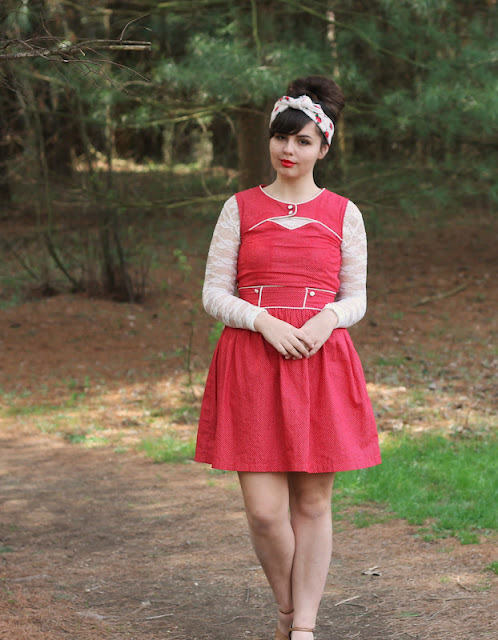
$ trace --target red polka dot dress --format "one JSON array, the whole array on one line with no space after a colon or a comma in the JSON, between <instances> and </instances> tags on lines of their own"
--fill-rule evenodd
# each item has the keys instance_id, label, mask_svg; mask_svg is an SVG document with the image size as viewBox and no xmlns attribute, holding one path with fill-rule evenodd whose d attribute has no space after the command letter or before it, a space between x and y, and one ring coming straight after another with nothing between
<instances>
[{"instance_id":1,"label":"red polka dot dress","mask_svg":"<svg viewBox=\"0 0 498 640\"><path fill-rule=\"evenodd\" d=\"M267 195L260 186L237 194L231 205L238 210L239 235L236 260L229 250L224 257L224 242L218 242L213 259L226 260L224 272L233 269L238 291L236 296L226 284L216 281L216 274L209 276L208 288L216 302L205 305L225 326L215 351L208 376L200 417L195 460L211 464L216 469L262 472L335 472L369 467L380 463L377 431L360 361L347 330L341 327L341 315L345 311L336 300L341 284L343 221L349 201L326 190L308 202L296 204L280 202ZM263 310L299 328L325 306L330 306L339 316L339 326L319 351L309 359L287 360L253 328L254 318ZM295 218L291 226L286 219Z\"/></svg>"}]
</instances>

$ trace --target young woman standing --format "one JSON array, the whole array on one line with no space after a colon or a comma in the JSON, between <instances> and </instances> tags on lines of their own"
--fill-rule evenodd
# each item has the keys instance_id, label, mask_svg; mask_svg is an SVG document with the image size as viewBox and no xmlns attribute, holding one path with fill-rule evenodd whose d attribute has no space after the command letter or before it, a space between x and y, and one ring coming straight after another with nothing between
<instances>
[{"instance_id":1,"label":"young woman standing","mask_svg":"<svg viewBox=\"0 0 498 640\"><path fill-rule=\"evenodd\" d=\"M366 239L361 213L352 202L316 185L313 174L315 163L326 156L344 100L341 90L332 80L318 76L296 79L276 103L270 119L270 157L277 176L274 182L238 193L225 203L213 235L207 263L203 299L207 312L226 325L216 349L207 380L198 433L196 460L209 463L215 468L238 471L253 546L275 596L278 607L278 623L274 639L311 640L329 568L332 546L331 494L335 472L368 467L380 463L377 431L361 365L346 328L361 320L366 310Z\"/></svg>"}]
</instances>

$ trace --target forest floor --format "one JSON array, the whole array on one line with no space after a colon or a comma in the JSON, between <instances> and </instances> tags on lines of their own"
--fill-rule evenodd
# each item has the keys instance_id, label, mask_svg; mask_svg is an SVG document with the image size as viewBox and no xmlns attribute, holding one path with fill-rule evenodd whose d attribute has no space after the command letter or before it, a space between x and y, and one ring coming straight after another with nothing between
<instances>
[{"instance_id":1,"label":"forest floor","mask_svg":"<svg viewBox=\"0 0 498 640\"><path fill-rule=\"evenodd\" d=\"M32 301L2 310L0 317L0 640L188 640L226 639L271 640L275 631L275 609L270 591L250 545L236 476L193 463L155 464L136 448L143 437L168 434L183 440L191 439L212 347L212 321L199 310L198 298L203 260L200 254L188 255L190 269L179 268L172 257L157 280L166 283L142 305L127 305L67 295ZM484 217L442 228L430 227L370 241L369 311L366 319L351 331L364 365L381 434L442 430L456 437L477 437L491 429L496 410L493 370L496 365L496 223ZM333 558L317 627L316 640L480 640L496 638L496 575L488 568L496 559L496 540L483 534L478 544L462 544L454 538L424 539L418 528L399 519L383 518L382 506L362 505L371 515L371 526L359 528L352 517L340 519L335 529Z\"/></svg>"}]
</instances>

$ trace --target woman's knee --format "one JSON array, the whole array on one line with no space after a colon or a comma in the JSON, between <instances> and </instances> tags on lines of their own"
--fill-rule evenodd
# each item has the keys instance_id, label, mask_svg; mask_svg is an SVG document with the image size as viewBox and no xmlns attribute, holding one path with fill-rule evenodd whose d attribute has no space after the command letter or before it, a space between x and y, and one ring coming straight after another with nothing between
<instances>
[{"instance_id":1,"label":"woman's knee","mask_svg":"<svg viewBox=\"0 0 498 640\"><path fill-rule=\"evenodd\" d=\"M325 517L329 518L331 511L331 501L325 497L320 495L298 495L292 500L291 507L292 516L313 520Z\"/></svg>"},{"instance_id":2,"label":"woman's knee","mask_svg":"<svg viewBox=\"0 0 498 640\"><path fill-rule=\"evenodd\" d=\"M274 532L278 531L285 522L289 520L288 511L259 508L246 510L247 517L250 528L253 533L257 535L270 535Z\"/></svg>"},{"instance_id":3,"label":"woman's knee","mask_svg":"<svg viewBox=\"0 0 498 640\"><path fill-rule=\"evenodd\" d=\"M315 483L314 487L306 483L302 484L296 483L291 492L290 500L291 506L291 512L293 516L297 516L309 519L316 519L322 517L329 517L331 510L331 493L332 489L331 485L321 484Z\"/></svg>"},{"instance_id":4,"label":"woman's knee","mask_svg":"<svg viewBox=\"0 0 498 640\"><path fill-rule=\"evenodd\" d=\"M286 474L268 473L239 473L245 508L250 528L254 533L266 535L289 519L289 493Z\"/></svg>"}]
</instances>

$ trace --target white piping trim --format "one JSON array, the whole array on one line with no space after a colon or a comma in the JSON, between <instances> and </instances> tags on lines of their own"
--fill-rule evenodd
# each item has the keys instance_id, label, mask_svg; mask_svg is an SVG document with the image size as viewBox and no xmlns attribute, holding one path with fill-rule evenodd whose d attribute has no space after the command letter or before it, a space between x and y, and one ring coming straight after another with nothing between
<instances>
[{"instance_id":1,"label":"white piping trim","mask_svg":"<svg viewBox=\"0 0 498 640\"><path fill-rule=\"evenodd\" d=\"M291 204L295 206L305 204L312 201L321 195L325 190L325 188L323 188L319 191L320 192L308 200L296 203L283 201L276 198L272 196L265 191L264 190L262 185L259 185L259 187L263 194L264 194L268 197L282 204L286 204L287 205Z\"/></svg>"},{"instance_id":2,"label":"white piping trim","mask_svg":"<svg viewBox=\"0 0 498 640\"><path fill-rule=\"evenodd\" d=\"M257 284L253 285L246 286L238 287L238 290L246 289L267 288L273 287L274 288L279 287L277 288L282 288L286 289L291 288L302 288L320 292L331 293L337 295L337 292L332 290L328 290L310 286L298 285L260 285Z\"/></svg>"},{"instance_id":3,"label":"white piping trim","mask_svg":"<svg viewBox=\"0 0 498 640\"><path fill-rule=\"evenodd\" d=\"M332 229L320 221L316 220L314 222L323 226L333 234L342 242L343 240L344 239Z\"/></svg>"},{"instance_id":4,"label":"white piping trim","mask_svg":"<svg viewBox=\"0 0 498 640\"><path fill-rule=\"evenodd\" d=\"M255 289L261 287L266 287L264 288L273 287L282 287L286 285L261 285L255 284L257 285L251 285L242 287L238 287L239 290L244 289ZM302 285L290 285L289 286L299 287Z\"/></svg>"},{"instance_id":5,"label":"white piping trim","mask_svg":"<svg viewBox=\"0 0 498 640\"><path fill-rule=\"evenodd\" d=\"M321 310L325 307L311 307L307 306L301 307L290 307L278 305L279 306L267 306L261 307L259 308L268 309L290 309L301 310L306 309L317 310ZM331 303L326 303L329 304L333 304Z\"/></svg>"},{"instance_id":6,"label":"white piping trim","mask_svg":"<svg viewBox=\"0 0 498 640\"><path fill-rule=\"evenodd\" d=\"M325 224L320 221L312 219L297 217L294 218L294 220L310 220L307 224L314 223L320 224L324 227L334 235L342 242L343 240L339 234ZM257 223L248 229L248 233L257 227L266 222L273 222L279 224L276 220L284 220L289 218L291 216L280 216L276 217L268 218ZM302 226L293 229L286 227L283 225L279 225L281 226L289 231L295 231ZM302 225L303 226L307 225Z\"/></svg>"}]
</instances>

